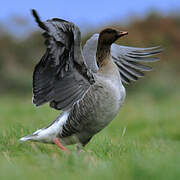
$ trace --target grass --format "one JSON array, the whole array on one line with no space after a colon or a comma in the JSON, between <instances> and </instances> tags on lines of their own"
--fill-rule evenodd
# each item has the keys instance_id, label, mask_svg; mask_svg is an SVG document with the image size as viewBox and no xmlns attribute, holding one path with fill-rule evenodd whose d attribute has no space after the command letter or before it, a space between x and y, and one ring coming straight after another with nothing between
<instances>
[{"instance_id":1,"label":"grass","mask_svg":"<svg viewBox=\"0 0 180 180\"><path fill-rule=\"evenodd\" d=\"M34 108L31 104L31 97L0 96L0 107L0 179L5 180L11 179L16 180L27 179L52 179L92 179L123 179L127 180L136 179L140 180L149 179L157 180L166 179L180 179L180 110L179 112L180 103L178 93L164 93L164 97L158 98L149 94L144 91L144 95L142 92L134 94L128 96L123 107L117 116L110 125L92 139L81 154L77 154L75 146L69 146L68 148L71 152L69 156L63 154L56 146L37 143L21 143L17 140L23 136L33 132L37 129L45 126L55 119L59 112L51 109L46 105L41 108Z\"/></svg>"}]
</instances>

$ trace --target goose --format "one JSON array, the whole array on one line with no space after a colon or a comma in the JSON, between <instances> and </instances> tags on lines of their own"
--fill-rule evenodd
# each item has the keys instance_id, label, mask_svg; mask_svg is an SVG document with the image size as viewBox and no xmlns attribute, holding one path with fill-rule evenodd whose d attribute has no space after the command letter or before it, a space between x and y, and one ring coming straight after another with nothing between
<instances>
[{"instance_id":1,"label":"goose","mask_svg":"<svg viewBox=\"0 0 180 180\"><path fill-rule=\"evenodd\" d=\"M43 35L45 39L46 51L39 62L35 67L33 75L33 103L36 107L48 103L53 108L62 112L51 124L44 128L37 130L32 134L21 138L20 141L31 141L55 144L64 152L68 152L66 145L76 144L78 149L82 148L90 141L92 137L106 127L115 117L119 111L125 99L126 93L123 83L129 84L131 81L135 81L144 76L143 71L150 71L152 68L141 63L155 62L160 59L153 56L163 51L159 46L147 48L140 48L116 45L114 42L118 39L128 34L128 32L122 31L112 28L107 28L103 30L98 34L94 34L86 43L82 50L81 43L81 34L79 28L74 24L65 20L56 18L42 22L37 12L33 8L32 13L36 22L43 31Z\"/></svg>"}]
</instances>

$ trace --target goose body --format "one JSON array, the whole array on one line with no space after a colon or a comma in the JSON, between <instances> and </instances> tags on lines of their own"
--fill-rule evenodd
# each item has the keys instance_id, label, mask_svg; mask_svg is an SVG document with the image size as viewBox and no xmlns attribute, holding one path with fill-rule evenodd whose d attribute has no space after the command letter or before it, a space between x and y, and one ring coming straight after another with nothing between
<instances>
[{"instance_id":1,"label":"goose body","mask_svg":"<svg viewBox=\"0 0 180 180\"><path fill-rule=\"evenodd\" d=\"M38 24L44 31L43 35L46 39L47 51L35 68L33 76L33 102L37 107L49 101L51 107L63 111L53 123L48 126L20 139L22 141L35 141L56 144L63 150L65 148L61 145L78 144L85 146L94 135L106 127L114 118L118 112L124 101L126 93L122 82L127 83L134 81L143 76L142 71L148 71L152 69L138 62L152 62L158 59L149 57L162 51L159 47L147 48L136 48L117 45L113 43L119 38L127 34L126 32L122 32L117 30L108 28L102 31L98 34L93 35L86 43L82 51L80 40L80 31L74 24L60 19L52 19L42 23L34 9L33 14Z\"/></svg>"},{"instance_id":2,"label":"goose body","mask_svg":"<svg viewBox=\"0 0 180 180\"><path fill-rule=\"evenodd\" d=\"M70 111L66 111L61 114L51 125L46 128L37 131L32 135L20 139L23 141L29 140L38 141L46 143L53 143L53 138L58 137L63 144L67 145L76 143L80 143L84 146L90 140L92 136L99 132L111 122L119 111L120 108L124 101L125 97L125 89L120 80L120 75L116 66L111 60L107 66L113 66L113 68L110 68L111 72L110 71L106 77L101 71L94 75L95 83L91 86L80 100L75 103Z\"/></svg>"}]
</instances>

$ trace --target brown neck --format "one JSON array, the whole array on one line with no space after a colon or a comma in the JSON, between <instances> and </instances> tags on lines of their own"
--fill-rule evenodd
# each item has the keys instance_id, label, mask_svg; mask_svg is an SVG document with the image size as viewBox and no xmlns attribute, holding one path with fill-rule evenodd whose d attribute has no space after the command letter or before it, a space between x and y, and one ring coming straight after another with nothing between
<instances>
[{"instance_id":1,"label":"brown neck","mask_svg":"<svg viewBox=\"0 0 180 180\"><path fill-rule=\"evenodd\" d=\"M97 61L99 68L104 65L105 65L109 58L108 58L110 55L110 51L111 45L102 43L99 39L98 43L96 55Z\"/></svg>"}]
</instances>

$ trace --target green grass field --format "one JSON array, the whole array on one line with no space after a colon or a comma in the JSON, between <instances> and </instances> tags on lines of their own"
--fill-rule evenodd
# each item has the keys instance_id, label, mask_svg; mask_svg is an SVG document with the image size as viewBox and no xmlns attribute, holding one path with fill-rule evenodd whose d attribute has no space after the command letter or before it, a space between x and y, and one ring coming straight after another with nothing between
<instances>
[{"instance_id":1,"label":"green grass field","mask_svg":"<svg viewBox=\"0 0 180 180\"><path fill-rule=\"evenodd\" d=\"M94 137L86 147L82 153L77 154L75 146L67 146L71 153L68 155L63 154L56 146L30 142L22 143L18 141L19 138L47 125L56 118L59 112L51 109L46 105L40 108L36 108L32 105L30 96L24 97L4 96L0 96L0 180L6 180L11 179L16 180L27 179L52 179L74 179L120 179L127 180L136 179L140 180L150 179L157 180L166 179L175 180L180 179L180 103L178 93L164 93L162 98L159 98L162 94L156 97L148 94L139 93L127 95L126 102L117 116L108 127Z\"/></svg>"}]
</instances>

